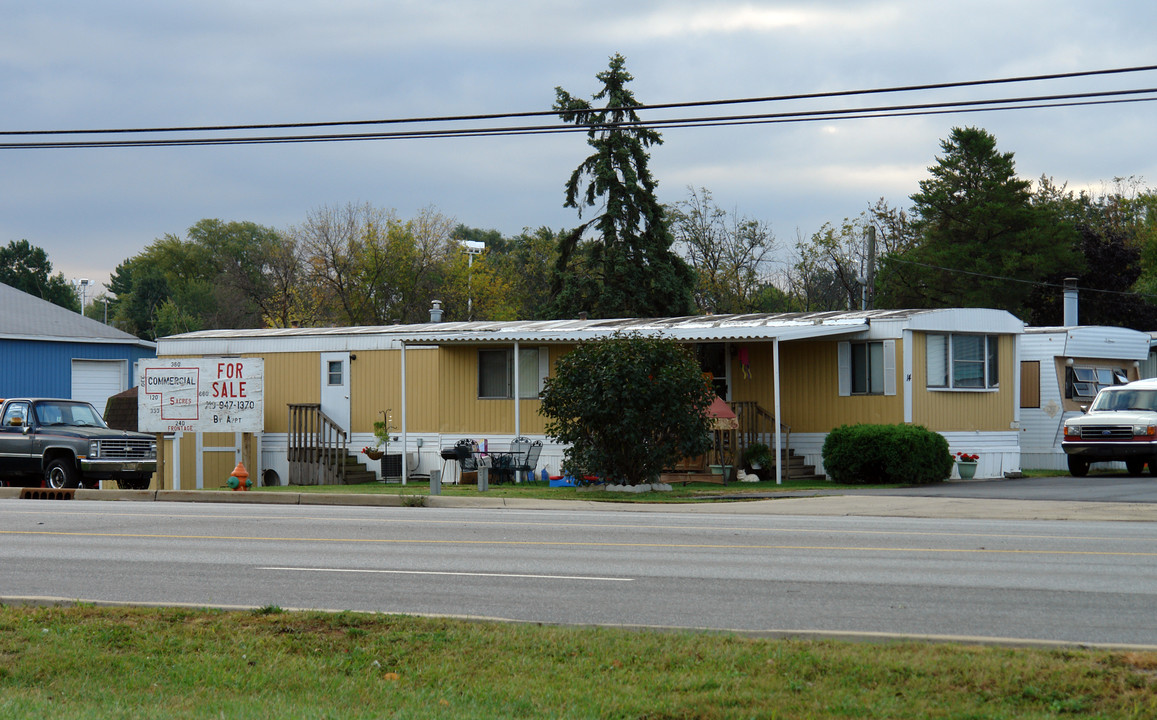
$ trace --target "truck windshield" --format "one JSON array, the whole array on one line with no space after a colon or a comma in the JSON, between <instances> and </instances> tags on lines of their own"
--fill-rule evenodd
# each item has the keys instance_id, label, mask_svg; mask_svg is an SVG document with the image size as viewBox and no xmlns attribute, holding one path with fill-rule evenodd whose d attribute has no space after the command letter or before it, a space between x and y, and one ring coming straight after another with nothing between
<instances>
[{"instance_id":1,"label":"truck windshield","mask_svg":"<svg viewBox=\"0 0 1157 720\"><path fill-rule=\"evenodd\" d=\"M1092 411L1109 411L1136 410L1157 411L1157 390L1132 390L1121 387L1116 389L1105 389L1099 393L1090 409Z\"/></svg>"},{"instance_id":2,"label":"truck windshield","mask_svg":"<svg viewBox=\"0 0 1157 720\"><path fill-rule=\"evenodd\" d=\"M88 426L105 427L105 423L94 407L87 403L79 402L38 402L35 406L36 417L39 424L46 426Z\"/></svg>"}]
</instances>

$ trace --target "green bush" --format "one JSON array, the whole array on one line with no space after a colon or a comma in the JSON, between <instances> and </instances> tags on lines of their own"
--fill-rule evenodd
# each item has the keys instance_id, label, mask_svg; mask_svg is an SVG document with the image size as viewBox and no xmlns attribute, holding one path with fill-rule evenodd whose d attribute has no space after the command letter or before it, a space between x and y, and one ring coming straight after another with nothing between
<instances>
[{"instance_id":1,"label":"green bush","mask_svg":"<svg viewBox=\"0 0 1157 720\"><path fill-rule=\"evenodd\" d=\"M941 435L916 425L879 425L859 424L840 426L829 433L823 445L822 454L825 472L829 479L840 484L921 484L944 481L952 473L953 457L949 452L947 440Z\"/></svg>"}]
</instances>

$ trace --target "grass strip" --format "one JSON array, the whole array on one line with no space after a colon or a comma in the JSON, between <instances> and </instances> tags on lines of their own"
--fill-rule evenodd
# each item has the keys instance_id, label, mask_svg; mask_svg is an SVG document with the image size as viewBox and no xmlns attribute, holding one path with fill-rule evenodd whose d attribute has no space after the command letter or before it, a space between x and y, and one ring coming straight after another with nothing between
<instances>
[{"instance_id":1,"label":"grass strip","mask_svg":"<svg viewBox=\"0 0 1157 720\"><path fill-rule=\"evenodd\" d=\"M283 612L273 607L250 611L79 607L0 606L0 718L423 718L625 718L655 720L677 718L1157 718L1157 653L1070 649L1023 649L945 644L774 640L719 634L522 625L355 613Z\"/></svg>"}]
</instances>

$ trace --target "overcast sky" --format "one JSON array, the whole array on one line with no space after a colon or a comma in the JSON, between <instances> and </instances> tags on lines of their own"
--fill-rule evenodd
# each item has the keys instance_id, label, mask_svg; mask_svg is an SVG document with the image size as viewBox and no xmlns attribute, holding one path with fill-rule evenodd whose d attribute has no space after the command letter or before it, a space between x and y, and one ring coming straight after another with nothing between
<instances>
[{"instance_id":1,"label":"overcast sky","mask_svg":"<svg viewBox=\"0 0 1157 720\"><path fill-rule=\"evenodd\" d=\"M0 0L0 128L2 132L342 121L550 110L556 85L587 99L600 88L595 78L616 51L625 57L636 99L647 104L774 96L1157 65L1152 34L1157 24L1157 3L1147 0L1113 2L921 0L758 2L661 0L481 2L477 0L203 0L191 2L102 0ZM323 205L367 202L409 217L428 205L466 225L515 234L525 228L574 226L576 211L563 208L563 182L588 153L584 135L555 135L204 147L0 150L0 245L21 238L46 249L56 271L104 284L114 267L166 233L181 235L199 219L246 220L278 228L292 226ZM688 186L707 187L720 207L769 224L785 251L827 222L857 215L880 197L905 208L952 126L981 126L995 135L1000 150L1014 152L1019 175L1032 180L1045 174L1072 187L1099 190L1118 176L1139 176L1157 186L1154 139L1157 102L1097 106L666 130L650 161L663 202L685 199ZM771 112L1157 87L1157 71L1096 78L922 93L695 110L700 114ZM0 142L73 139L2 135Z\"/></svg>"}]
</instances>

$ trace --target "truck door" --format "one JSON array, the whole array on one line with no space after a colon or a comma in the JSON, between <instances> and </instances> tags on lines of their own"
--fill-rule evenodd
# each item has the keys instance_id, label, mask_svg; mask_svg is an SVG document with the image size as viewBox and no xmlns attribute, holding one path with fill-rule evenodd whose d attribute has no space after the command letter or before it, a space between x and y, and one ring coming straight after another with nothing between
<instances>
[{"instance_id":1,"label":"truck door","mask_svg":"<svg viewBox=\"0 0 1157 720\"><path fill-rule=\"evenodd\" d=\"M33 455L33 442L31 409L27 402L10 402L4 408L3 414L0 418L0 475L11 474L38 474L40 470L40 458Z\"/></svg>"}]
</instances>

